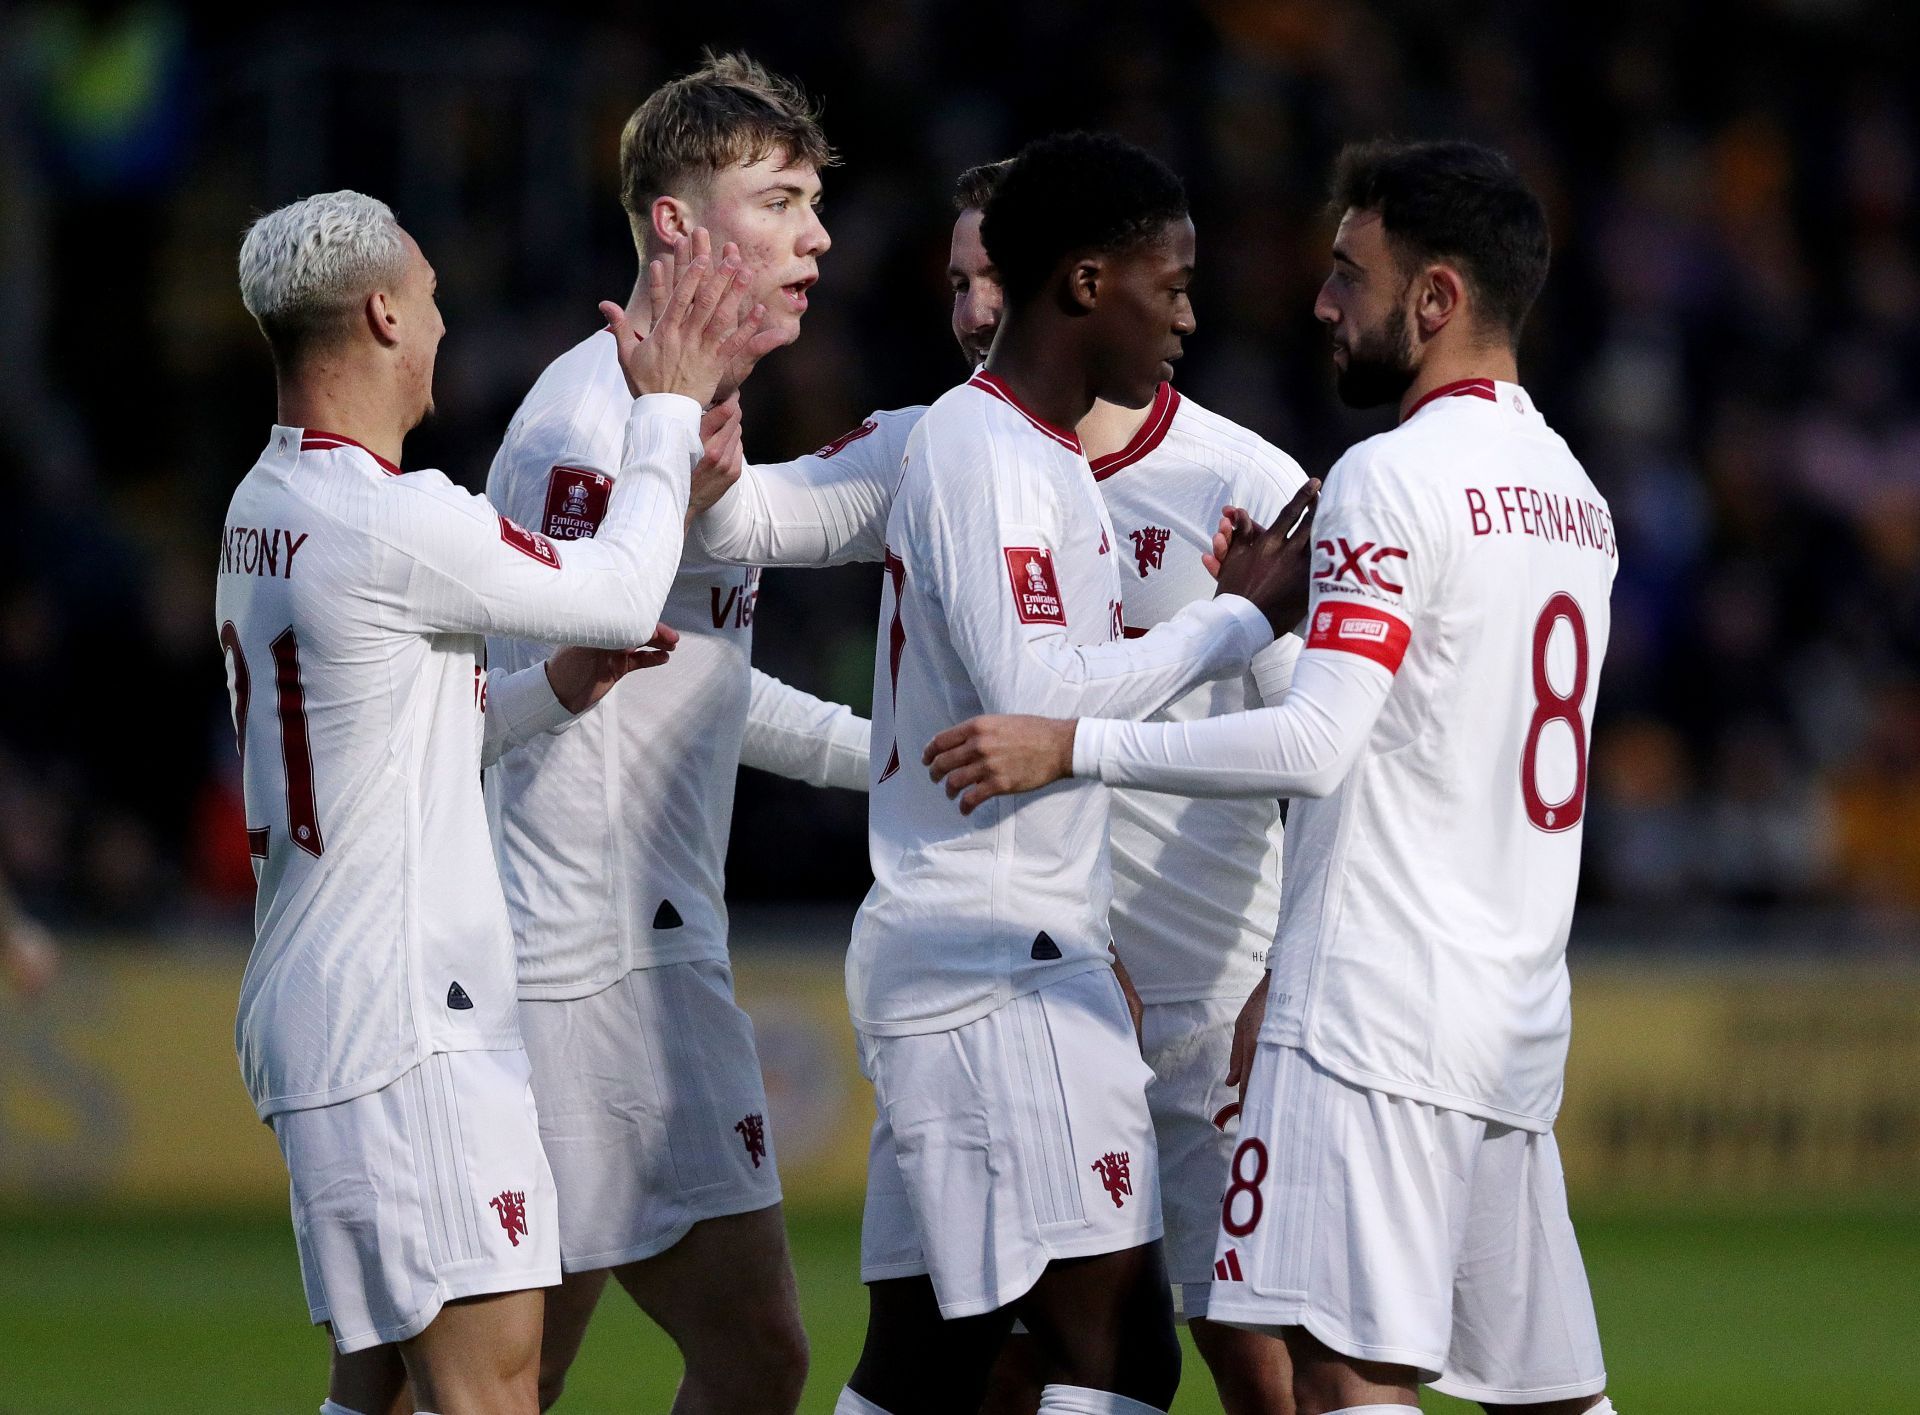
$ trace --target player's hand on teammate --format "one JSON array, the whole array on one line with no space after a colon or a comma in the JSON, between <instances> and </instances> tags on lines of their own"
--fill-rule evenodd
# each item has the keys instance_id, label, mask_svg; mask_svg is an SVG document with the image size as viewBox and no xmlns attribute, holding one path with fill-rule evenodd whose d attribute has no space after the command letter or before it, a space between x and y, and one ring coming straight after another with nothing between
<instances>
[{"instance_id":1,"label":"player's hand on teammate","mask_svg":"<svg viewBox=\"0 0 1920 1415\"><path fill-rule=\"evenodd\" d=\"M1236 1018L1230 1050L1230 1066L1224 1081L1230 1086L1237 1087L1240 1105L1244 1104L1261 1028L1264 1019L1271 975L1263 975Z\"/></svg>"},{"instance_id":2,"label":"player's hand on teammate","mask_svg":"<svg viewBox=\"0 0 1920 1415\"><path fill-rule=\"evenodd\" d=\"M1307 609L1312 548L1312 522L1321 482L1310 478L1283 510L1272 526L1263 529L1241 508L1227 507L1213 542L1213 551L1202 560L1217 582L1217 593L1240 594L1261 609L1277 634L1289 631L1303 619Z\"/></svg>"},{"instance_id":3,"label":"player's hand on teammate","mask_svg":"<svg viewBox=\"0 0 1920 1415\"><path fill-rule=\"evenodd\" d=\"M701 421L702 455L693 471L689 504L689 519L712 507L739 479L744 463L742 421L737 392L707 410Z\"/></svg>"},{"instance_id":4,"label":"player's hand on teammate","mask_svg":"<svg viewBox=\"0 0 1920 1415\"><path fill-rule=\"evenodd\" d=\"M934 737L922 754L934 782L944 781L947 796L959 799L962 814L971 814L979 805L996 796L1032 791L1071 776L1075 721L1026 715L985 715L971 719Z\"/></svg>"},{"instance_id":5,"label":"player's hand on teammate","mask_svg":"<svg viewBox=\"0 0 1920 1415\"><path fill-rule=\"evenodd\" d=\"M662 623L645 646L633 649L603 649L573 646L559 648L546 662L547 679L560 703L576 715L597 704L618 681L632 671L664 665L680 639L676 631Z\"/></svg>"},{"instance_id":6,"label":"player's hand on teammate","mask_svg":"<svg viewBox=\"0 0 1920 1415\"><path fill-rule=\"evenodd\" d=\"M610 301L599 306L619 344L620 361L632 396L672 392L694 398L704 408L713 401L723 376L761 330L767 315L763 305L755 305L742 316L739 304L749 282L736 247L728 244L715 264L707 233L702 227L676 246L679 276L668 286L662 261L649 263L649 306L655 313L651 327L641 336L628 310Z\"/></svg>"}]
</instances>

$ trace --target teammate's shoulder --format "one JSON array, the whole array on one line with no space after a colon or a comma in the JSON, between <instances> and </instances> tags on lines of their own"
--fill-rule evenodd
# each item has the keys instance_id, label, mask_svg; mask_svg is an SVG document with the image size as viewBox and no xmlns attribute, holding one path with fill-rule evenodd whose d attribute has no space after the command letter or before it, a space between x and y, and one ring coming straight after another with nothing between
<instances>
[{"instance_id":1,"label":"teammate's shoulder","mask_svg":"<svg viewBox=\"0 0 1920 1415\"><path fill-rule=\"evenodd\" d=\"M815 450L813 456L823 459L834 459L859 444L868 444L858 450L897 457L928 410L928 405L915 405L908 407L889 410L875 410L854 427Z\"/></svg>"},{"instance_id":2,"label":"teammate's shoulder","mask_svg":"<svg viewBox=\"0 0 1920 1415\"><path fill-rule=\"evenodd\" d=\"M1207 459L1231 477L1234 473L1271 480L1289 496L1307 479L1304 469L1296 459L1263 436L1182 394L1170 430L1170 439L1179 439L1197 451L1204 451Z\"/></svg>"},{"instance_id":3,"label":"teammate's shoulder","mask_svg":"<svg viewBox=\"0 0 1920 1415\"><path fill-rule=\"evenodd\" d=\"M608 454L617 457L626 417L633 404L610 331L600 330L570 348L547 365L521 402L510 423L502 449L516 460L551 461Z\"/></svg>"}]
</instances>

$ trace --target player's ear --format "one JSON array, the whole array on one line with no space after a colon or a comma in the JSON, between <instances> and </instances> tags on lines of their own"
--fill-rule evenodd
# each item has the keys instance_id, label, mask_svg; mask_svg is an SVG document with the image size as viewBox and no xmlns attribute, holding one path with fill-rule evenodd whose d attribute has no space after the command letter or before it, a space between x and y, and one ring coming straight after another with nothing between
<instances>
[{"instance_id":1,"label":"player's ear","mask_svg":"<svg viewBox=\"0 0 1920 1415\"><path fill-rule=\"evenodd\" d=\"M655 241L660 247L670 250L677 240L690 237L696 223L689 205L679 198L669 195L662 195L655 198L649 210L650 229Z\"/></svg>"},{"instance_id":2,"label":"player's ear","mask_svg":"<svg viewBox=\"0 0 1920 1415\"><path fill-rule=\"evenodd\" d=\"M1069 266L1067 274L1067 294L1072 305L1082 311L1090 312L1097 306L1101 276L1104 272L1102 263L1098 257L1085 257L1075 261Z\"/></svg>"},{"instance_id":3,"label":"player's ear","mask_svg":"<svg viewBox=\"0 0 1920 1415\"><path fill-rule=\"evenodd\" d=\"M1465 282L1457 268L1446 263L1436 263L1427 267L1416 280L1417 299L1414 314L1422 338L1431 338L1457 316L1464 304Z\"/></svg>"},{"instance_id":4,"label":"player's ear","mask_svg":"<svg viewBox=\"0 0 1920 1415\"><path fill-rule=\"evenodd\" d=\"M399 342L399 321L395 304L385 291L375 291L367 296L362 307L362 314L368 328L376 342L384 347L391 347Z\"/></svg>"}]
</instances>

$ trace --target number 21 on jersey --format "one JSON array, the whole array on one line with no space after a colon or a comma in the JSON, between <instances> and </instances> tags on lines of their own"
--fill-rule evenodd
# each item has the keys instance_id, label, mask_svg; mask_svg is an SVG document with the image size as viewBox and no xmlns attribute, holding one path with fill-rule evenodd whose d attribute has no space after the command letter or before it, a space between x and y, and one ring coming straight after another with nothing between
<instances>
[{"instance_id":1,"label":"number 21 on jersey","mask_svg":"<svg viewBox=\"0 0 1920 1415\"><path fill-rule=\"evenodd\" d=\"M295 845L317 859L325 849L315 798L314 774L301 678L297 635L290 625L268 646L274 670L275 702L284 770L288 836ZM251 674L237 629L231 620L224 622L218 636L229 662L232 707L244 781L247 752L246 732L251 700ZM270 827L247 824L249 854L263 860L268 856Z\"/></svg>"}]
</instances>

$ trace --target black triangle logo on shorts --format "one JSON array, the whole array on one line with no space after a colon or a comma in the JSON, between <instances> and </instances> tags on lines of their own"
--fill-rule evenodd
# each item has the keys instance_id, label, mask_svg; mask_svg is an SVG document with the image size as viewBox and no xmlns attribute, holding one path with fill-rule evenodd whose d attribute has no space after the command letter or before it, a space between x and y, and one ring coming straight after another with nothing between
<instances>
[{"instance_id":1,"label":"black triangle logo on shorts","mask_svg":"<svg viewBox=\"0 0 1920 1415\"><path fill-rule=\"evenodd\" d=\"M654 917L652 927L658 930L678 928L683 926L683 919L670 900L663 900Z\"/></svg>"},{"instance_id":2,"label":"black triangle logo on shorts","mask_svg":"<svg viewBox=\"0 0 1920 1415\"><path fill-rule=\"evenodd\" d=\"M471 1010L474 1006L473 1002L458 982L454 981L450 985L447 996L446 1004L448 1008L455 1010Z\"/></svg>"},{"instance_id":3,"label":"black triangle logo on shorts","mask_svg":"<svg viewBox=\"0 0 1920 1415\"><path fill-rule=\"evenodd\" d=\"M1057 945L1044 930L1036 936L1030 951L1030 958L1036 961L1057 960L1063 956Z\"/></svg>"}]
</instances>

